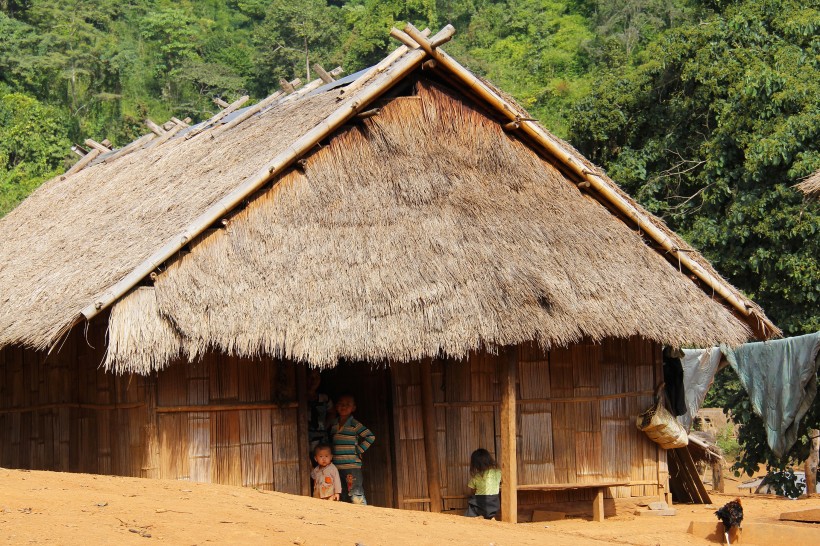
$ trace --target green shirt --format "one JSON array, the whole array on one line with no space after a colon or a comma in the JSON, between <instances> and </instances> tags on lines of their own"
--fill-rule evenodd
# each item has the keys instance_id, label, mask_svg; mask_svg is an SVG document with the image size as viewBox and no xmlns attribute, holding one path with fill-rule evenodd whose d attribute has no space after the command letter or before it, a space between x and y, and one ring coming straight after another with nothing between
<instances>
[{"instance_id":1,"label":"green shirt","mask_svg":"<svg viewBox=\"0 0 820 546\"><path fill-rule=\"evenodd\" d=\"M475 495L492 495L499 494L501 479L501 473L500 469L489 469L479 474L473 475L468 483L468 487L475 490Z\"/></svg>"}]
</instances>

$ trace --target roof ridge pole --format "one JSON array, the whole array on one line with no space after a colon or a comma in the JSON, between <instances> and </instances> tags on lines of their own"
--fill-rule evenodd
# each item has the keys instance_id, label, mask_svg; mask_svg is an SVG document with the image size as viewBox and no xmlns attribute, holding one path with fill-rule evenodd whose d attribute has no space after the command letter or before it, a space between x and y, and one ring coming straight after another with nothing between
<instances>
[{"instance_id":1,"label":"roof ridge pole","mask_svg":"<svg viewBox=\"0 0 820 546\"><path fill-rule=\"evenodd\" d=\"M423 49L405 50L406 54L402 54L382 81L376 80L359 93L348 98L331 114L275 157L271 161L204 212L178 234L170 238L164 245L108 289L96 296L91 303L80 311L88 321L116 301L194 238L215 222L223 218L240 203L282 172L303 154L313 148L315 144L336 130L363 110L374 100L383 94L394 83L419 66L428 55Z\"/></svg>"},{"instance_id":2,"label":"roof ridge pole","mask_svg":"<svg viewBox=\"0 0 820 546\"><path fill-rule=\"evenodd\" d=\"M432 46L437 40L435 36L431 41L421 35L416 27L409 23L405 27L404 31L426 51L436 61L512 121L517 121L525 132L552 155L559 159L565 166L582 180L587 182L605 199L638 225L640 229L668 252L674 256L705 284L711 288L743 316L756 319L762 337L768 337L778 332L778 328L766 318L758 314L751 304L746 302L743 297L727 286L685 253L680 251L672 240L648 218L620 195L597 173L589 170L536 123L528 120L526 115L496 93L454 59L441 50Z\"/></svg>"}]
</instances>

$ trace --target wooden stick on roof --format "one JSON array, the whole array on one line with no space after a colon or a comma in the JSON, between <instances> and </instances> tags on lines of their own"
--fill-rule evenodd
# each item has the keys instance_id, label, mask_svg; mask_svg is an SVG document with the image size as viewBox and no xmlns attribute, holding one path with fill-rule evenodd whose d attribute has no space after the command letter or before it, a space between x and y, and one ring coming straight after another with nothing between
<instances>
[{"instance_id":1,"label":"wooden stick on roof","mask_svg":"<svg viewBox=\"0 0 820 546\"><path fill-rule=\"evenodd\" d=\"M295 90L294 86L289 82L283 78L281 78L279 82L281 87L282 87L282 90L289 94L294 92Z\"/></svg>"},{"instance_id":2,"label":"wooden stick on roof","mask_svg":"<svg viewBox=\"0 0 820 546\"><path fill-rule=\"evenodd\" d=\"M240 107L249 100L249 96L245 95L236 101L232 103L205 122L200 125L199 128L194 129L185 135L186 140L191 138L211 127L217 123L223 118Z\"/></svg>"},{"instance_id":3,"label":"wooden stick on roof","mask_svg":"<svg viewBox=\"0 0 820 546\"><path fill-rule=\"evenodd\" d=\"M144 120L145 125L155 134L158 136L160 136L165 133L165 130L148 118Z\"/></svg>"},{"instance_id":4,"label":"wooden stick on roof","mask_svg":"<svg viewBox=\"0 0 820 546\"><path fill-rule=\"evenodd\" d=\"M87 139L83 142L90 147L100 151L100 152L105 153L111 151L111 149L91 139Z\"/></svg>"},{"instance_id":5,"label":"wooden stick on roof","mask_svg":"<svg viewBox=\"0 0 820 546\"><path fill-rule=\"evenodd\" d=\"M226 108L230 106L229 103L225 102L225 101L218 97L213 98L213 102L222 108Z\"/></svg>"},{"instance_id":6,"label":"wooden stick on roof","mask_svg":"<svg viewBox=\"0 0 820 546\"><path fill-rule=\"evenodd\" d=\"M60 180L63 180L69 176L81 170L102 153L99 149L93 149L71 167L66 173L60 177Z\"/></svg>"},{"instance_id":7,"label":"wooden stick on roof","mask_svg":"<svg viewBox=\"0 0 820 546\"><path fill-rule=\"evenodd\" d=\"M323 67L317 63L313 65L313 69L316 73L321 79L325 83L330 83L336 80L329 74L329 73L325 71Z\"/></svg>"}]
</instances>

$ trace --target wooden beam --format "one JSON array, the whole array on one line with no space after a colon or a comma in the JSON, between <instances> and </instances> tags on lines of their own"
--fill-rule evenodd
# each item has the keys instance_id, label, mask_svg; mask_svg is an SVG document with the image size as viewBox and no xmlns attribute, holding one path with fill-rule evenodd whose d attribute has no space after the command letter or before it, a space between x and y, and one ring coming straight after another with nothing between
<instances>
[{"instance_id":1,"label":"wooden beam","mask_svg":"<svg viewBox=\"0 0 820 546\"><path fill-rule=\"evenodd\" d=\"M110 149L102 144L95 141L91 139L86 139L84 142L86 145L103 153L111 151Z\"/></svg>"},{"instance_id":2,"label":"wooden beam","mask_svg":"<svg viewBox=\"0 0 820 546\"><path fill-rule=\"evenodd\" d=\"M500 414L501 436L501 455L500 460L502 476L501 497L501 504L502 520L506 522L517 523L517 446L516 407L516 391L518 356L518 346L508 346L501 350L498 357L498 363L501 382L501 403Z\"/></svg>"},{"instance_id":3,"label":"wooden beam","mask_svg":"<svg viewBox=\"0 0 820 546\"><path fill-rule=\"evenodd\" d=\"M437 434L435 408L433 403L431 358L424 358L420 364L420 371L423 421L423 428L428 491L430 499L430 512L442 512L442 504L440 480L440 471L438 457Z\"/></svg>"},{"instance_id":4,"label":"wooden beam","mask_svg":"<svg viewBox=\"0 0 820 546\"><path fill-rule=\"evenodd\" d=\"M312 67L315 73L321 78L324 83L330 83L336 80L329 74L329 73L325 71L323 67L317 63Z\"/></svg>"},{"instance_id":5,"label":"wooden beam","mask_svg":"<svg viewBox=\"0 0 820 546\"><path fill-rule=\"evenodd\" d=\"M162 136L166 131L163 129L149 118L146 118L144 121L145 125L154 133L158 136Z\"/></svg>"},{"instance_id":6,"label":"wooden beam","mask_svg":"<svg viewBox=\"0 0 820 546\"><path fill-rule=\"evenodd\" d=\"M280 78L280 85L283 91L288 94L293 93L295 90L294 86L288 81L284 78Z\"/></svg>"},{"instance_id":7,"label":"wooden beam","mask_svg":"<svg viewBox=\"0 0 820 546\"><path fill-rule=\"evenodd\" d=\"M93 160L101 154L100 150L93 149L71 167L65 174L60 177L61 180L63 180L67 177L79 171L89 164Z\"/></svg>"},{"instance_id":8,"label":"wooden beam","mask_svg":"<svg viewBox=\"0 0 820 546\"><path fill-rule=\"evenodd\" d=\"M308 427L310 419L310 411L308 407L307 392L307 366L304 364L296 364L297 394L298 403L297 416L297 420L299 463L299 481L301 488L301 494L305 496L311 496L310 485L310 479L311 465L309 457L309 453L310 447L308 439L309 434Z\"/></svg>"}]
</instances>

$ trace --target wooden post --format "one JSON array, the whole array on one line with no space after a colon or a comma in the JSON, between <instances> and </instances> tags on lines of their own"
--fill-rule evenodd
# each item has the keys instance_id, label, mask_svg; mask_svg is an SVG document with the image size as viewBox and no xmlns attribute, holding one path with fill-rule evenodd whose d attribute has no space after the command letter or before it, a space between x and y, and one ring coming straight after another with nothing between
<instances>
[{"instance_id":1,"label":"wooden post","mask_svg":"<svg viewBox=\"0 0 820 546\"><path fill-rule=\"evenodd\" d=\"M809 457L806 461L805 468L805 476L807 488L806 492L808 497L816 495L816 474L818 469L818 465L820 457L820 430L816 429L809 429L808 434L811 439L810 444L810 453Z\"/></svg>"},{"instance_id":2,"label":"wooden post","mask_svg":"<svg viewBox=\"0 0 820 546\"><path fill-rule=\"evenodd\" d=\"M442 501L440 483L440 473L438 457L436 420L432 389L432 382L431 359L425 357L420 364L421 393L422 401L423 426L428 492L430 499L430 512L442 512Z\"/></svg>"},{"instance_id":3,"label":"wooden post","mask_svg":"<svg viewBox=\"0 0 820 546\"><path fill-rule=\"evenodd\" d=\"M501 402L500 415L501 437L501 456L500 461L502 474L501 501L502 521L517 523L517 468L516 439L517 435L516 418L516 390L518 355L518 346L504 347L500 352L498 361L499 361L501 381Z\"/></svg>"},{"instance_id":4,"label":"wooden post","mask_svg":"<svg viewBox=\"0 0 820 546\"><path fill-rule=\"evenodd\" d=\"M593 504L593 521L600 522L604 521L604 487L599 487L596 491L596 495Z\"/></svg>"},{"instance_id":5,"label":"wooden post","mask_svg":"<svg viewBox=\"0 0 820 546\"><path fill-rule=\"evenodd\" d=\"M308 436L309 432L308 428L310 419L307 397L307 365L296 363L297 393L298 404L297 415L298 422L297 431L298 437L299 469L300 477L299 481L301 494L307 496L311 496L310 483L310 478L311 466L309 456L309 443Z\"/></svg>"}]
</instances>

